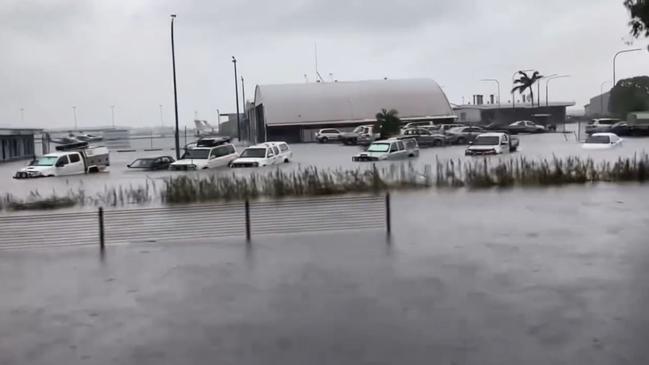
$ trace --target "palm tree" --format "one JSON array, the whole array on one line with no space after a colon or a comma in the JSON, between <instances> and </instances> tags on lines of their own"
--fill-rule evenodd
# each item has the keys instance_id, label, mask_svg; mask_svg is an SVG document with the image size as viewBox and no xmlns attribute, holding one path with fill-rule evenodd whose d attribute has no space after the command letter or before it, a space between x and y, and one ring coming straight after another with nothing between
<instances>
[{"instance_id":1,"label":"palm tree","mask_svg":"<svg viewBox=\"0 0 649 365\"><path fill-rule=\"evenodd\" d=\"M401 121L398 115L398 111L394 109L386 110L388 109L382 109L381 112L376 114L376 121L375 129L379 131L381 135L381 139L388 138L399 133L401 125Z\"/></svg>"},{"instance_id":2,"label":"palm tree","mask_svg":"<svg viewBox=\"0 0 649 365\"><path fill-rule=\"evenodd\" d=\"M533 90L532 86L539 80L543 77L538 71L534 71L531 77L527 75L528 74L522 71L518 71L519 76L520 74L519 78L514 81L514 87L511 92L512 94L518 91L522 95L526 89L529 89L530 95L532 102L532 107L534 104L534 97Z\"/></svg>"}]
</instances>

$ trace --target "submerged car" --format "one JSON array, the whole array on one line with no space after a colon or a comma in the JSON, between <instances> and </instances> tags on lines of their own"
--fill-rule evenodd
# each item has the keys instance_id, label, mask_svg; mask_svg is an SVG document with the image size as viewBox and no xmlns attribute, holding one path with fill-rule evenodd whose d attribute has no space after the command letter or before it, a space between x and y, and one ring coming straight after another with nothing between
<instances>
[{"instance_id":1,"label":"submerged car","mask_svg":"<svg viewBox=\"0 0 649 365\"><path fill-rule=\"evenodd\" d=\"M402 159L419 156L419 148L415 139L411 138L403 139L391 138L384 140L376 141L371 144L366 151L352 157L352 161L358 162L361 161L376 161Z\"/></svg>"},{"instance_id":2,"label":"submerged car","mask_svg":"<svg viewBox=\"0 0 649 365\"><path fill-rule=\"evenodd\" d=\"M479 135L485 132L485 130L479 127L458 127L449 129L446 133L448 137L448 142L452 144L457 144L464 145L476 138Z\"/></svg>"},{"instance_id":3,"label":"submerged car","mask_svg":"<svg viewBox=\"0 0 649 365\"><path fill-rule=\"evenodd\" d=\"M465 155L469 156L482 155L494 155L514 152L518 149L519 143L518 139L507 134L508 133L496 132L489 133L485 133L478 136L470 144L465 151Z\"/></svg>"},{"instance_id":4,"label":"submerged car","mask_svg":"<svg viewBox=\"0 0 649 365\"><path fill-rule=\"evenodd\" d=\"M229 141L229 139L219 138L205 138L197 141L195 146L187 147L180 160L173 162L170 166L170 170L199 170L212 168L227 167L234 160L238 157L235 147Z\"/></svg>"},{"instance_id":5,"label":"submerged car","mask_svg":"<svg viewBox=\"0 0 649 365\"><path fill-rule=\"evenodd\" d=\"M620 120L616 118L598 118L591 120L586 126L584 131L588 134L599 133L610 132L611 127L615 124L620 122Z\"/></svg>"},{"instance_id":6,"label":"submerged car","mask_svg":"<svg viewBox=\"0 0 649 365\"><path fill-rule=\"evenodd\" d=\"M292 153L286 142L268 142L252 146L247 148L241 152L240 156L231 163L230 167L234 168L245 167L261 167L289 162L292 157Z\"/></svg>"},{"instance_id":7,"label":"submerged car","mask_svg":"<svg viewBox=\"0 0 649 365\"><path fill-rule=\"evenodd\" d=\"M543 126L527 120L517 121L508 125L505 129L508 133L512 134L525 133L542 133L546 132L546 128Z\"/></svg>"},{"instance_id":8,"label":"submerged car","mask_svg":"<svg viewBox=\"0 0 649 365\"><path fill-rule=\"evenodd\" d=\"M402 136L398 137L400 139L414 138L417 142L420 147L441 146L447 144L447 136L443 134L439 133L435 133L425 128L412 128L403 130Z\"/></svg>"},{"instance_id":9,"label":"submerged car","mask_svg":"<svg viewBox=\"0 0 649 365\"><path fill-rule=\"evenodd\" d=\"M609 149L621 146L623 141L623 139L613 133L594 133L588 137L582 147L584 149L590 150Z\"/></svg>"},{"instance_id":10,"label":"submerged car","mask_svg":"<svg viewBox=\"0 0 649 365\"><path fill-rule=\"evenodd\" d=\"M131 163L126 166L131 169L152 170L167 170L172 163L175 162L175 159L169 156L158 156L154 157L139 158L135 160Z\"/></svg>"}]
</instances>

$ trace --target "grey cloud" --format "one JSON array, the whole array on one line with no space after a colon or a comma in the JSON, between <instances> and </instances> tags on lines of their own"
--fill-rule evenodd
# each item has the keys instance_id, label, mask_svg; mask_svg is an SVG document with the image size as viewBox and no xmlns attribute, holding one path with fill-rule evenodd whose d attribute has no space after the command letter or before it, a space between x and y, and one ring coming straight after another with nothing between
<instances>
[{"instance_id":1,"label":"grey cloud","mask_svg":"<svg viewBox=\"0 0 649 365\"><path fill-rule=\"evenodd\" d=\"M5 33L5 37L9 35L31 38L41 40L60 36L62 32L68 31L81 21L89 22L93 11L93 5L91 1L68 0L50 0L46 1L28 0L7 0L0 9L0 23Z\"/></svg>"}]
</instances>

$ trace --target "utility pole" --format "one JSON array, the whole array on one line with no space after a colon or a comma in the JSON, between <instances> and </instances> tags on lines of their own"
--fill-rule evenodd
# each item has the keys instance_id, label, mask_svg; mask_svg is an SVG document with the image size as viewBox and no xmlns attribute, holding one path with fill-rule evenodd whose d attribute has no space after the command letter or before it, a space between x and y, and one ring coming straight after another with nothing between
<instances>
[{"instance_id":1,"label":"utility pole","mask_svg":"<svg viewBox=\"0 0 649 365\"><path fill-rule=\"evenodd\" d=\"M159 105L160 113L160 125L162 129L164 127L163 114L163 105L161 104Z\"/></svg>"},{"instance_id":2,"label":"utility pole","mask_svg":"<svg viewBox=\"0 0 649 365\"><path fill-rule=\"evenodd\" d=\"M237 62L236 58L232 55L232 61L234 66L234 70L235 92L236 108L237 130L237 137L240 143L241 139L241 135L240 116L239 102L238 93L238 87L237 66Z\"/></svg>"},{"instance_id":3,"label":"utility pole","mask_svg":"<svg viewBox=\"0 0 649 365\"><path fill-rule=\"evenodd\" d=\"M171 14L171 39L172 57L173 79L174 96L175 118L175 145L176 159L179 161L180 157L179 128L178 113L177 88L176 75L175 56L174 35L174 20L177 16L175 14Z\"/></svg>"}]
</instances>

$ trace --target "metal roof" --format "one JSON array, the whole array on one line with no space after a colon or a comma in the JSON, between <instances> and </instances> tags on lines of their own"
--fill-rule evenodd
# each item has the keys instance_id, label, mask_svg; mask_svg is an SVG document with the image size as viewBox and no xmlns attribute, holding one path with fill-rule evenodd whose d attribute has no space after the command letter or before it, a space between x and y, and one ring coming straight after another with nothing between
<instances>
[{"instance_id":1,"label":"metal roof","mask_svg":"<svg viewBox=\"0 0 649 365\"><path fill-rule=\"evenodd\" d=\"M445 94L436 82L430 79L401 79L399 80L379 80L344 82L311 83L272 85L258 85L255 92L255 106L263 105L266 124L270 126L289 125L322 124L341 122L375 121L375 115L383 109L396 109L402 119L414 118L419 119L426 118L455 117Z\"/></svg>"}]
</instances>

